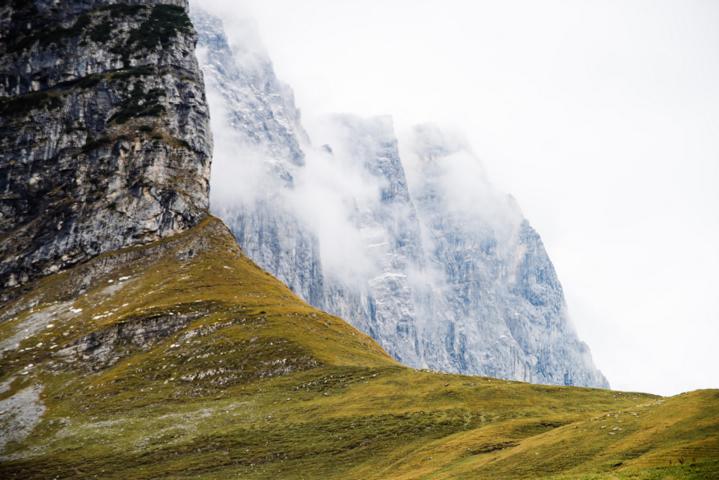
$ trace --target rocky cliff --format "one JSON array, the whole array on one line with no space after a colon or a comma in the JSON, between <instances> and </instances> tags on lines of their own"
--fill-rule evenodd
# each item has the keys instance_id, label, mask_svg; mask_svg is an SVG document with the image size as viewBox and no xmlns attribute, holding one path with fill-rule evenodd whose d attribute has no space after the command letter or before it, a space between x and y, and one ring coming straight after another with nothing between
<instances>
[{"instance_id":1,"label":"rocky cliff","mask_svg":"<svg viewBox=\"0 0 719 480\"><path fill-rule=\"evenodd\" d=\"M406 159L411 166L410 187L424 233L423 239L428 263L440 267L433 278L433 291L441 292L439 303L449 312L449 318L427 334L427 362L450 370L477 372L501 378L512 378L536 383L609 387L608 382L594 366L588 347L579 340L570 322L562 287L540 237L525 218L515 201L509 196L496 190L488 179L480 162L460 136L446 133L431 124L415 127L407 142Z\"/></svg>"},{"instance_id":2,"label":"rocky cliff","mask_svg":"<svg viewBox=\"0 0 719 480\"><path fill-rule=\"evenodd\" d=\"M206 77L217 144L213 176L213 212L227 222L246 254L311 304L343 318L378 341L394 358L414 367L484 375L548 384L607 386L607 382L593 364L589 351L572 329L559 280L539 238L510 197L495 190L466 143L430 125L417 127L405 141L407 148L401 150L391 117L362 118L349 114L331 115L314 127L315 142L325 148L315 148L305 132L290 88L280 82L251 22L234 23L232 34L242 41L230 45L220 20L195 8L192 16L199 33L199 59Z\"/></svg>"},{"instance_id":3,"label":"rocky cliff","mask_svg":"<svg viewBox=\"0 0 719 480\"><path fill-rule=\"evenodd\" d=\"M328 116L322 128L326 135L323 140L331 143L336 162L340 162L348 174L362 178L364 183L376 187L373 195L361 198L347 194L342 200L353 207L347 211L362 253L346 261L353 263L364 263L359 275L348 275L351 267L341 265L325 269L326 292L322 308L344 318L374 338L394 357L406 364L420 367L425 365L421 344L421 324L425 323L424 312L421 305L421 283L415 281L414 274L424 267L420 228L409 192L391 116L367 118L344 114Z\"/></svg>"},{"instance_id":4,"label":"rocky cliff","mask_svg":"<svg viewBox=\"0 0 719 480\"><path fill-rule=\"evenodd\" d=\"M0 283L3 300L11 296L32 279L52 273L106 251L154 240L190 228L207 214L211 143L202 77L194 54L196 34L187 14L185 0L165 0L120 2L93 0L62 1L4 1L0 7L0 185Z\"/></svg>"}]
</instances>

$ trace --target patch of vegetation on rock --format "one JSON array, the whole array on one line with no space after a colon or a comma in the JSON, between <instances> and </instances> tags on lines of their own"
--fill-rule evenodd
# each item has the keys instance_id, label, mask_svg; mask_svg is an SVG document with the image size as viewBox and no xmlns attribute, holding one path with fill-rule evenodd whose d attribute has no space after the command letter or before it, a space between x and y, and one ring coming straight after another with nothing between
<instances>
[{"instance_id":1,"label":"patch of vegetation on rock","mask_svg":"<svg viewBox=\"0 0 719 480\"><path fill-rule=\"evenodd\" d=\"M31 30L17 36L8 43L8 52L21 52L37 43L42 49L52 44L59 44L80 37L91 23L91 19L89 14L80 14L71 26L67 27L56 27L44 24L34 24Z\"/></svg>"},{"instance_id":2,"label":"patch of vegetation on rock","mask_svg":"<svg viewBox=\"0 0 719 480\"><path fill-rule=\"evenodd\" d=\"M151 89L145 93L142 81L135 82L128 98L125 99L120 106L118 111L109 118L110 123L123 124L134 118L147 117L159 117L165 113L165 108L159 101L165 94L165 90L158 88Z\"/></svg>"},{"instance_id":3,"label":"patch of vegetation on rock","mask_svg":"<svg viewBox=\"0 0 719 480\"><path fill-rule=\"evenodd\" d=\"M176 35L191 32L192 28L192 24L184 8L172 5L155 5L149 17L141 26L130 33L126 46L142 50L150 50L155 48L159 45L167 45Z\"/></svg>"},{"instance_id":4,"label":"patch of vegetation on rock","mask_svg":"<svg viewBox=\"0 0 719 480\"><path fill-rule=\"evenodd\" d=\"M49 91L40 91L26 94L4 99L0 99L0 115L9 117L14 116L25 116L33 110L45 108L52 110L59 109L62 105L62 101L57 92Z\"/></svg>"}]
</instances>

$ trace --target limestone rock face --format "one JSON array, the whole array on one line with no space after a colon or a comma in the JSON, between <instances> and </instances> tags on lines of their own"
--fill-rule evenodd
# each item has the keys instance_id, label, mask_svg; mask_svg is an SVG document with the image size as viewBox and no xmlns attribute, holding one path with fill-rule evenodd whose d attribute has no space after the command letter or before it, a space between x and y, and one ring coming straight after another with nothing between
<instances>
[{"instance_id":1,"label":"limestone rock face","mask_svg":"<svg viewBox=\"0 0 719 480\"><path fill-rule=\"evenodd\" d=\"M26 282L113 249L156 240L191 227L207 214L209 199L209 176L212 145L202 77L194 53L196 34L187 14L186 1L158 0L141 2L17 0L0 5L0 177L0 296L6 300Z\"/></svg>"},{"instance_id":2,"label":"limestone rock face","mask_svg":"<svg viewBox=\"0 0 719 480\"><path fill-rule=\"evenodd\" d=\"M324 140L331 142L336 162L344 161L349 172L351 164L367 182L377 187L376 194L361 201L353 198L346 199L347 203L352 204L351 219L361 243L367 268L360 277L347 282L347 271L327 268L325 281L327 290L322 308L350 320L354 325L374 338L395 358L408 365L425 367L420 325L427 323L422 305L427 293L412 275L424 267L420 226L410 195L391 116L364 118L349 114L333 114L324 119L322 128L326 133Z\"/></svg>"},{"instance_id":3,"label":"limestone rock face","mask_svg":"<svg viewBox=\"0 0 719 480\"><path fill-rule=\"evenodd\" d=\"M561 284L539 234L533 229L512 197L497 190L487 178L480 161L463 141L431 124L416 126L408 139L405 158L410 166L410 190L424 234L423 239L427 264L440 267L433 277L433 291L442 292L434 304L443 306L440 311L428 313L434 318L441 319L425 332L425 362L450 371L470 372L543 384L576 385L609 388L607 380L594 365L589 348L578 337L570 320ZM462 176L471 178L471 188L462 187Z\"/></svg>"},{"instance_id":4,"label":"limestone rock face","mask_svg":"<svg viewBox=\"0 0 719 480\"><path fill-rule=\"evenodd\" d=\"M213 168L212 211L226 222L245 253L310 304L341 317L372 337L394 358L413 367L498 377L539 383L607 387L607 381L593 363L590 351L573 330L560 282L541 240L510 196L495 189L469 147L454 135L430 124L416 127L407 137L397 138L391 117L362 118L351 114L332 114L310 130L314 137L310 143L290 88L278 80L271 61L250 21L233 24L229 41L220 20L194 7L192 17L199 34L198 57L205 76L217 146ZM342 231L342 235L327 235L327 231ZM306 201L313 196L322 201ZM335 182L342 187L327 187Z\"/></svg>"}]
</instances>

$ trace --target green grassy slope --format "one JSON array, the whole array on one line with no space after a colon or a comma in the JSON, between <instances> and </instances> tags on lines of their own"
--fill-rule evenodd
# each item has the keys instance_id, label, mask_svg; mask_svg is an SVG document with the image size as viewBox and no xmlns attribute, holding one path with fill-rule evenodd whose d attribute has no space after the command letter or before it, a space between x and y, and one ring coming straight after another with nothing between
<instances>
[{"instance_id":1,"label":"green grassy slope","mask_svg":"<svg viewBox=\"0 0 719 480\"><path fill-rule=\"evenodd\" d=\"M242 256L228 230L212 217L193 230L155 244L109 253L68 271L45 278L18 300L0 308L0 347L7 349L0 360L0 430L20 432L22 423L13 400L32 391L41 392L35 405L46 409L37 424L23 427L29 434L7 442L0 460L0 478L91 478L406 479L503 478L602 479L719 478L719 391L698 391L670 398L581 388L549 387L490 379L416 371L398 365L369 338L341 320L307 306L280 283Z\"/></svg>"}]
</instances>

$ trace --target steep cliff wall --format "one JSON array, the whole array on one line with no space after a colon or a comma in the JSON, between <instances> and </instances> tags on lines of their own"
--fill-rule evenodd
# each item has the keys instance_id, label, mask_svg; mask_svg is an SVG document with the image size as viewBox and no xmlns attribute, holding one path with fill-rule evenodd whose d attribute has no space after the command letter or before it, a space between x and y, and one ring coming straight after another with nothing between
<instances>
[{"instance_id":1,"label":"steep cliff wall","mask_svg":"<svg viewBox=\"0 0 719 480\"><path fill-rule=\"evenodd\" d=\"M487 178L480 161L462 140L431 125L421 125L414 129L407 142L405 158L411 165L410 189L424 233L424 242L428 263L442 267L435 281L451 320L428 333L426 362L441 365L445 369L476 373L537 383L609 387L608 382L594 365L588 346L578 339L570 321L561 284L540 237L525 218L516 202L509 196L496 190Z\"/></svg>"},{"instance_id":2,"label":"steep cliff wall","mask_svg":"<svg viewBox=\"0 0 719 480\"><path fill-rule=\"evenodd\" d=\"M207 214L211 144L202 78L194 54L196 36L184 1L119 2L91 0L56 2L45 0L21 1L4 1L0 7L0 186L0 285L3 298L9 298L22 284L107 251L164 237L193 226Z\"/></svg>"},{"instance_id":3,"label":"steep cliff wall","mask_svg":"<svg viewBox=\"0 0 719 480\"><path fill-rule=\"evenodd\" d=\"M419 367L424 366L420 327L424 320L420 302L422 290L420 285L413 281L413 273L422 268L423 260L419 223L410 197L391 116L365 118L347 114L329 116L323 123L324 140L332 145L335 162L341 162L349 175L358 175L365 182L376 187L376 194L368 198L359 199L349 196L341 199L352 207L348 212L363 254L347 261L364 264L360 275L348 275L349 267L327 269L325 281L327 286L324 302L321 307L346 319L374 338L394 357L406 364Z\"/></svg>"},{"instance_id":4,"label":"steep cliff wall","mask_svg":"<svg viewBox=\"0 0 719 480\"><path fill-rule=\"evenodd\" d=\"M332 115L313 126L314 141L326 147L319 150L308 141L290 88L278 81L272 63L250 21L234 23L230 43L220 20L195 8L192 17L199 34L198 56L206 77L217 147L213 168L213 212L225 220L246 254L312 305L339 316L377 340L392 356L410 366L453 372L477 374L541 383L598 386L607 386L607 382L593 364L589 351L572 329L559 281L537 233L529 226L517 205L490 183L468 146L430 125L416 128L402 152L390 117L361 118L350 114Z\"/></svg>"}]
</instances>

